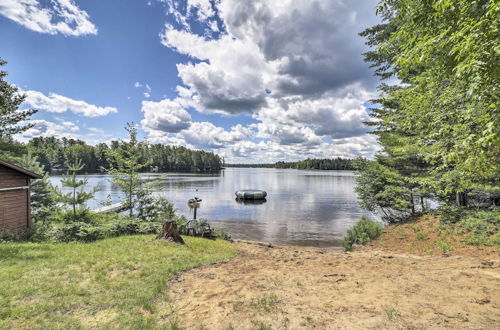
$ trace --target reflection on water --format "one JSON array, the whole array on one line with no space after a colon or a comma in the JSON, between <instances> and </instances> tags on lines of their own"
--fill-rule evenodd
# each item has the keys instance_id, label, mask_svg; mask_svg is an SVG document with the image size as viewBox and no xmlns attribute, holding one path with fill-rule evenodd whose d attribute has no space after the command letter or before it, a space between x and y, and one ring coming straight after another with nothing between
<instances>
[{"instance_id":1,"label":"reflection on water","mask_svg":"<svg viewBox=\"0 0 500 330\"><path fill-rule=\"evenodd\" d=\"M258 205L266 203L267 201L265 198L263 199L254 200L248 199L249 200L245 199L236 198L235 200L238 204L249 205Z\"/></svg>"},{"instance_id":2,"label":"reflection on water","mask_svg":"<svg viewBox=\"0 0 500 330\"><path fill-rule=\"evenodd\" d=\"M188 199L196 196L202 199L201 206L198 210L198 218L208 218L216 226L231 233L234 238L268 241L278 244L321 246L339 245L348 228L364 214L371 215L359 208L354 190L355 179L351 171L308 171L284 169L246 168L228 168L217 174L193 174L179 173L157 174L144 174L143 178L157 183L155 193L171 200L181 214L189 215ZM98 201L106 200L109 195L113 203L125 199L118 189L111 183L108 175L88 175L89 187L97 186L100 190L96 195L96 200L88 204L92 208L99 207ZM235 200L235 191L242 189L258 189L266 191L268 195L265 201L249 201L239 202ZM58 183L61 177L51 177L54 183ZM254 204L248 202L262 202Z\"/></svg>"}]
</instances>

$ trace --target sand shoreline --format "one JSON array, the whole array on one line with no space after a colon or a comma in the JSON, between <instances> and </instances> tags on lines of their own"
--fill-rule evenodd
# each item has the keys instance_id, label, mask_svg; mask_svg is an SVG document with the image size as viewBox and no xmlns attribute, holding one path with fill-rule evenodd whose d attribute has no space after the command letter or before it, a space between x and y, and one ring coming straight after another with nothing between
<instances>
[{"instance_id":1,"label":"sand shoreline","mask_svg":"<svg viewBox=\"0 0 500 330\"><path fill-rule=\"evenodd\" d=\"M332 246L312 246L304 245L282 244L278 244L267 241L250 240L240 239L236 239L232 242L237 244L241 243L242 244L251 244L259 246L274 248L274 247L281 248L279 247L286 248L311 248L323 250L328 250L343 251L343 248L340 246L330 245Z\"/></svg>"},{"instance_id":2,"label":"sand shoreline","mask_svg":"<svg viewBox=\"0 0 500 330\"><path fill-rule=\"evenodd\" d=\"M203 266L181 274L173 280L169 295L172 301L159 301L157 307L174 311L167 318L157 321L165 323L175 321L185 328L229 329L259 329L268 326L277 329L314 328L318 329L397 328L413 329L448 328L492 329L500 324L500 258L488 256L423 256L375 250L372 246L350 253L345 253L338 249L268 245L264 242L239 242L234 243L238 251L238 257L220 263Z\"/></svg>"}]
</instances>

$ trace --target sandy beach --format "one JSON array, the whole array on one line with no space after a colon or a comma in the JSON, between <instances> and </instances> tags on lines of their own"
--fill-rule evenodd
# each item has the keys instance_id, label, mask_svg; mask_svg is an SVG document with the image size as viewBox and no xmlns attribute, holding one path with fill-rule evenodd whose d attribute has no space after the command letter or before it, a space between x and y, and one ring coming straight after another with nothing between
<instances>
[{"instance_id":1,"label":"sandy beach","mask_svg":"<svg viewBox=\"0 0 500 330\"><path fill-rule=\"evenodd\" d=\"M406 329L495 329L500 323L500 259L492 255L424 256L389 253L369 246L349 254L337 249L277 246L247 242L236 242L238 256L231 260L194 269L177 276L173 281L169 296L170 300L157 301L158 308L173 311L158 321L165 324L176 322L184 328L233 329L359 329L363 328Z\"/></svg>"}]
</instances>

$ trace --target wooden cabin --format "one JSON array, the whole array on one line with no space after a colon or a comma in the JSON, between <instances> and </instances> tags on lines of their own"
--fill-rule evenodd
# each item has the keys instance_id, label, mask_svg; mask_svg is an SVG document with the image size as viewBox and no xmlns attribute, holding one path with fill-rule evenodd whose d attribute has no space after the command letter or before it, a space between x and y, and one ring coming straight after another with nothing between
<instances>
[{"instance_id":1,"label":"wooden cabin","mask_svg":"<svg viewBox=\"0 0 500 330\"><path fill-rule=\"evenodd\" d=\"M31 227L31 220L30 211L31 207L30 194L30 181L33 179L39 179L41 176L26 169L0 159L0 231L5 230L16 232L21 232Z\"/></svg>"}]
</instances>

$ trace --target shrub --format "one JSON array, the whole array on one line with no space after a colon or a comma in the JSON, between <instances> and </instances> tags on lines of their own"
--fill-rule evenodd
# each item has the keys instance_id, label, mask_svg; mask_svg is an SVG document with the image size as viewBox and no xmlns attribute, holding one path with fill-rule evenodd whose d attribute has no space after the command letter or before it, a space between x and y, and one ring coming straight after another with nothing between
<instances>
[{"instance_id":1,"label":"shrub","mask_svg":"<svg viewBox=\"0 0 500 330\"><path fill-rule=\"evenodd\" d=\"M445 255L446 255L448 251L452 250L453 248L453 247L450 243L443 241L438 241L437 243L439 248L444 256Z\"/></svg>"},{"instance_id":2,"label":"shrub","mask_svg":"<svg viewBox=\"0 0 500 330\"><path fill-rule=\"evenodd\" d=\"M27 241L38 242L46 240L47 235L47 231L50 227L44 224L40 223L33 223L31 227L25 230L18 232L7 230L0 230L0 242L16 242Z\"/></svg>"},{"instance_id":3,"label":"shrub","mask_svg":"<svg viewBox=\"0 0 500 330\"><path fill-rule=\"evenodd\" d=\"M175 209L174 205L170 201L163 197L159 197L157 198L153 197L151 191L147 189L142 189L137 193L138 201L138 213L137 217L142 221L159 222L164 222L173 219L175 215Z\"/></svg>"},{"instance_id":4,"label":"shrub","mask_svg":"<svg viewBox=\"0 0 500 330\"><path fill-rule=\"evenodd\" d=\"M93 213L92 211L92 219L91 223L98 224L105 224L120 220L127 219L129 218L127 217L114 212L110 213Z\"/></svg>"},{"instance_id":5,"label":"shrub","mask_svg":"<svg viewBox=\"0 0 500 330\"><path fill-rule=\"evenodd\" d=\"M465 208L463 207L458 206L454 205L444 205L440 207L439 206L438 212L441 216L440 219L441 223L446 224L453 224L459 222L462 217L464 216L465 212Z\"/></svg>"},{"instance_id":6,"label":"shrub","mask_svg":"<svg viewBox=\"0 0 500 330\"><path fill-rule=\"evenodd\" d=\"M160 228L160 224L151 222L146 222L129 219L123 219L121 220L114 221L105 225L108 229L108 235L111 236L132 235L135 234L151 234L158 233Z\"/></svg>"},{"instance_id":7,"label":"shrub","mask_svg":"<svg viewBox=\"0 0 500 330\"><path fill-rule=\"evenodd\" d=\"M68 224L64 224L52 227L48 232L48 237L56 241L63 242L68 242L73 241L80 240L80 236L81 237L85 238L85 230L92 225L82 222L75 222Z\"/></svg>"},{"instance_id":8,"label":"shrub","mask_svg":"<svg viewBox=\"0 0 500 330\"><path fill-rule=\"evenodd\" d=\"M207 219L193 220L188 221L184 216L175 218L178 226L179 232L182 235L199 237L212 238L219 238L225 240L231 241L232 239L229 233L228 233L216 228L213 228L209 223Z\"/></svg>"},{"instance_id":9,"label":"shrub","mask_svg":"<svg viewBox=\"0 0 500 330\"><path fill-rule=\"evenodd\" d=\"M83 226L77 234L78 240L77 238L78 241L87 242L91 242L108 237L107 233L102 227L98 226L95 226L89 225L87 226Z\"/></svg>"},{"instance_id":10,"label":"shrub","mask_svg":"<svg viewBox=\"0 0 500 330\"><path fill-rule=\"evenodd\" d=\"M0 242L13 242L22 240L22 238L23 234L21 233L14 232L9 230L0 230Z\"/></svg>"},{"instance_id":11,"label":"shrub","mask_svg":"<svg viewBox=\"0 0 500 330\"><path fill-rule=\"evenodd\" d=\"M214 230L209 224L207 219L191 220L184 223L184 218L179 226L178 226L180 235L185 235L197 237L215 238Z\"/></svg>"},{"instance_id":12,"label":"shrub","mask_svg":"<svg viewBox=\"0 0 500 330\"><path fill-rule=\"evenodd\" d=\"M48 229L45 237L46 239L61 242L69 242L73 241L90 242L105 238L125 235L146 234L151 234L158 233L161 224L149 222L145 222L129 219L120 219L101 224L91 224L79 222L76 222L68 224L60 224Z\"/></svg>"},{"instance_id":13,"label":"shrub","mask_svg":"<svg viewBox=\"0 0 500 330\"><path fill-rule=\"evenodd\" d=\"M134 220L119 220L105 225L108 229L109 235L112 236L130 235L138 233L139 229L139 222Z\"/></svg>"},{"instance_id":14,"label":"shrub","mask_svg":"<svg viewBox=\"0 0 500 330\"><path fill-rule=\"evenodd\" d=\"M47 223L38 222L34 223L31 229L31 235L29 238L30 241L35 242L41 242L47 240L48 234L50 227Z\"/></svg>"},{"instance_id":15,"label":"shrub","mask_svg":"<svg viewBox=\"0 0 500 330\"><path fill-rule=\"evenodd\" d=\"M92 225L84 222L74 222L72 223L55 226L49 229L47 233L47 239L54 240L60 242L66 242L77 241L90 242L94 241L108 237L106 230L101 226Z\"/></svg>"},{"instance_id":16,"label":"shrub","mask_svg":"<svg viewBox=\"0 0 500 330\"><path fill-rule=\"evenodd\" d=\"M230 234L229 233L222 230L216 228L214 231L215 231L215 236L223 240L230 241L232 242L232 238Z\"/></svg>"},{"instance_id":17,"label":"shrub","mask_svg":"<svg viewBox=\"0 0 500 330\"><path fill-rule=\"evenodd\" d=\"M94 222L96 218L96 214L89 210L85 208L77 208L74 215L72 210L61 208L56 211L50 216L49 221L50 222L64 223L68 224L73 223L90 223ZM74 221L75 218L78 221Z\"/></svg>"},{"instance_id":18,"label":"shrub","mask_svg":"<svg viewBox=\"0 0 500 330\"><path fill-rule=\"evenodd\" d=\"M500 245L499 239L500 233L500 207L495 207L494 209L490 210L469 211L458 224L462 228L468 233L467 243L471 245Z\"/></svg>"},{"instance_id":19,"label":"shrub","mask_svg":"<svg viewBox=\"0 0 500 330\"><path fill-rule=\"evenodd\" d=\"M342 244L345 251L352 251L353 244L359 244L363 245L377 238L381 235L382 231L382 224L374 222L367 217L363 215L360 220L358 220L352 228L348 230L345 238L343 239Z\"/></svg>"},{"instance_id":20,"label":"shrub","mask_svg":"<svg viewBox=\"0 0 500 330\"><path fill-rule=\"evenodd\" d=\"M161 227L161 225L157 223L145 222L140 222L139 225L138 230L138 234L156 234L160 231Z\"/></svg>"}]
</instances>

